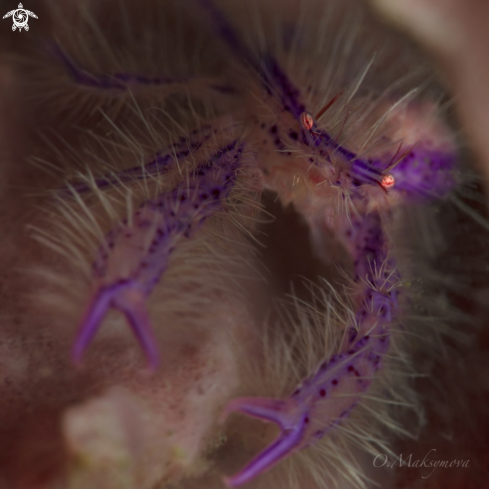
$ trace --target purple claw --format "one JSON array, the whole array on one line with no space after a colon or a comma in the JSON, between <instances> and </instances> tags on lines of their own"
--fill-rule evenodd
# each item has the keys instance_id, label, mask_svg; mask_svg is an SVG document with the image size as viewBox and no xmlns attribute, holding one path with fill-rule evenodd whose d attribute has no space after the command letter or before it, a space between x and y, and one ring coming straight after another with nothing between
<instances>
[{"instance_id":1,"label":"purple claw","mask_svg":"<svg viewBox=\"0 0 489 489\"><path fill-rule=\"evenodd\" d=\"M158 367L159 357L156 340L152 332L149 316L145 307L145 297L132 283L128 282L99 290L90 304L88 309L83 318L72 352L72 359L74 363L79 364L84 352L95 335L110 307L123 312L139 342L145 352L148 359L149 369L154 370Z\"/></svg>"},{"instance_id":2,"label":"purple claw","mask_svg":"<svg viewBox=\"0 0 489 489\"><path fill-rule=\"evenodd\" d=\"M230 412L240 412L267 421L273 422L280 426L282 433L273 443L259 454L240 471L235 475L223 480L230 487L236 487L249 481L261 473L267 470L294 451L301 448L306 425L308 421L308 416L303 407L294 399L283 400L266 398L239 398L228 403L223 414L223 420Z\"/></svg>"},{"instance_id":3,"label":"purple claw","mask_svg":"<svg viewBox=\"0 0 489 489\"><path fill-rule=\"evenodd\" d=\"M304 430L304 422L302 425L295 429L282 434L268 447L264 450L240 471L235 475L224 479L225 484L230 487L237 487L247 482L264 472L299 448Z\"/></svg>"}]
</instances>

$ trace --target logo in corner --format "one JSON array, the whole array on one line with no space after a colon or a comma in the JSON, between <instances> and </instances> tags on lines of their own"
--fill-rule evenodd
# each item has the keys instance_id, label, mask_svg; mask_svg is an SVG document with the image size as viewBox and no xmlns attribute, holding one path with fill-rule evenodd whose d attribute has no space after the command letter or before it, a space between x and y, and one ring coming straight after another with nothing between
<instances>
[{"instance_id":1,"label":"logo in corner","mask_svg":"<svg viewBox=\"0 0 489 489\"><path fill-rule=\"evenodd\" d=\"M23 8L23 6L20 2L17 9L9 12L3 16L3 19L7 18L12 16L13 20L12 30L14 31L18 28L20 33L23 27L27 31L29 30L28 21L29 17L38 18L37 15L30 11Z\"/></svg>"}]
</instances>

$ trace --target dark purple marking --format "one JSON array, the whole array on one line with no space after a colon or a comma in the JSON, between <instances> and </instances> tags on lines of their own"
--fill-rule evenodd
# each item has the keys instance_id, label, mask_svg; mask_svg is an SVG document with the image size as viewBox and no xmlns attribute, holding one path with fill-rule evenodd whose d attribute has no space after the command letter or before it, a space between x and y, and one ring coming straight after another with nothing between
<instances>
[{"instance_id":1,"label":"dark purple marking","mask_svg":"<svg viewBox=\"0 0 489 489\"><path fill-rule=\"evenodd\" d=\"M194 0L206 10L211 20L218 35L228 46L236 57L242 61L240 62L246 62L256 66L256 64L248 49L244 45L240 39L236 34L232 26L223 14L214 4L211 0Z\"/></svg>"},{"instance_id":2,"label":"dark purple marking","mask_svg":"<svg viewBox=\"0 0 489 489\"><path fill-rule=\"evenodd\" d=\"M188 82L190 78L184 77L147 76L127 73L116 73L111 75L101 74L92 74L81 68L59 45L52 43L48 48L52 55L58 59L64 67L74 82L80 85L97 88L105 89L126 90L129 83L135 83L145 85L163 85L183 83Z\"/></svg>"},{"instance_id":3,"label":"dark purple marking","mask_svg":"<svg viewBox=\"0 0 489 489\"><path fill-rule=\"evenodd\" d=\"M74 83L83 86L100 89L123 91L127 90L128 85L132 84L146 86L163 86L187 84L190 82L198 81L198 78L186 77L169 77L160 75L152 76L123 72L111 74L90 73L79 66L57 43L52 43L47 47L51 54L62 64ZM209 84L207 88L226 94L231 94L235 92L235 88L231 86L223 84Z\"/></svg>"},{"instance_id":4,"label":"dark purple marking","mask_svg":"<svg viewBox=\"0 0 489 489\"><path fill-rule=\"evenodd\" d=\"M292 84L287 76L281 68L275 58L269 54L263 56L262 60L265 70L263 70L265 76L262 82L269 85L267 87L270 92L278 97L282 105L283 109L291 113L297 121L300 119L300 115L305 111L305 105L299 102L300 95L300 91Z\"/></svg>"}]
</instances>

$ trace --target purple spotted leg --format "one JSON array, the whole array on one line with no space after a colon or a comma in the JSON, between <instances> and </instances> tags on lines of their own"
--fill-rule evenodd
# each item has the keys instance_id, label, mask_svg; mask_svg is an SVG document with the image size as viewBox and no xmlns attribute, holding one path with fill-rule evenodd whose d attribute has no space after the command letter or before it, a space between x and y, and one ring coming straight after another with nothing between
<instances>
[{"instance_id":1,"label":"purple spotted leg","mask_svg":"<svg viewBox=\"0 0 489 489\"><path fill-rule=\"evenodd\" d=\"M353 323L347 326L348 330L355 331L338 354L323 362L311 376L303 381L286 400L259 398L246 398L231 400L225 410L225 415L236 411L276 423L281 429L281 434L275 442L258 455L237 474L224 480L232 488L247 482L267 470L287 456L312 444L347 417L369 387L381 363L381 357L387 351L389 344L388 329L398 309L395 286L399 279L393 260L387 257L386 243L382 231L379 214L372 213L367 216L357 218L349 238L351 248L356 250L356 267L355 280L365 286L360 294L361 304ZM362 281L376 263L381 273L370 277L369 281Z\"/></svg>"},{"instance_id":2,"label":"purple spotted leg","mask_svg":"<svg viewBox=\"0 0 489 489\"><path fill-rule=\"evenodd\" d=\"M214 153L206 163L199 166L171 191L163 193L154 200L147 201L133 214L131 226L124 220L107 235L106 241L94 263L94 292L84 315L73 347L72 358L77 363L98 329L109 308L118 309L124 314L146 354L151 368L156 368L158 364L158 350L146 308L146 301L166 270L170 256L182 238L191 238L202 225L206 219L222 209L235 184L237 172L243 161L244 144L233 141Z\"/></svg>"}]
</instances>

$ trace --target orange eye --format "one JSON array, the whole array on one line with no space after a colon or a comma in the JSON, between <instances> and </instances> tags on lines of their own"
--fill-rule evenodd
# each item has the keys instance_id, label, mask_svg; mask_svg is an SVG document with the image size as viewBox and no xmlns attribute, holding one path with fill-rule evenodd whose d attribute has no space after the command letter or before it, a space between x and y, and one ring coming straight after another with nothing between
<instances>
[{"instance_id":1,"label":"orange eye","mask_svg":"<svg viewBox=\"0 0 489 489\"><path fill-rule=\"evenodd\" d=\"M300 115L300 122L303 127L307 130L311 130L314 124L314 120L312 116L308 113L304 112Z\"/></svg>"},{"instance_id":2,"label":"orange eye","mask_svg":"<svg viewBox=\"0 0 489 489\"><path fill-rule=\"evenodd\" d=\"M395 184L395 179L393 175L389 174L390 175L385 175L382 179L381 183L382 187L386 188L387 189L393 187Z\"/></svg>"}]
</instances>

